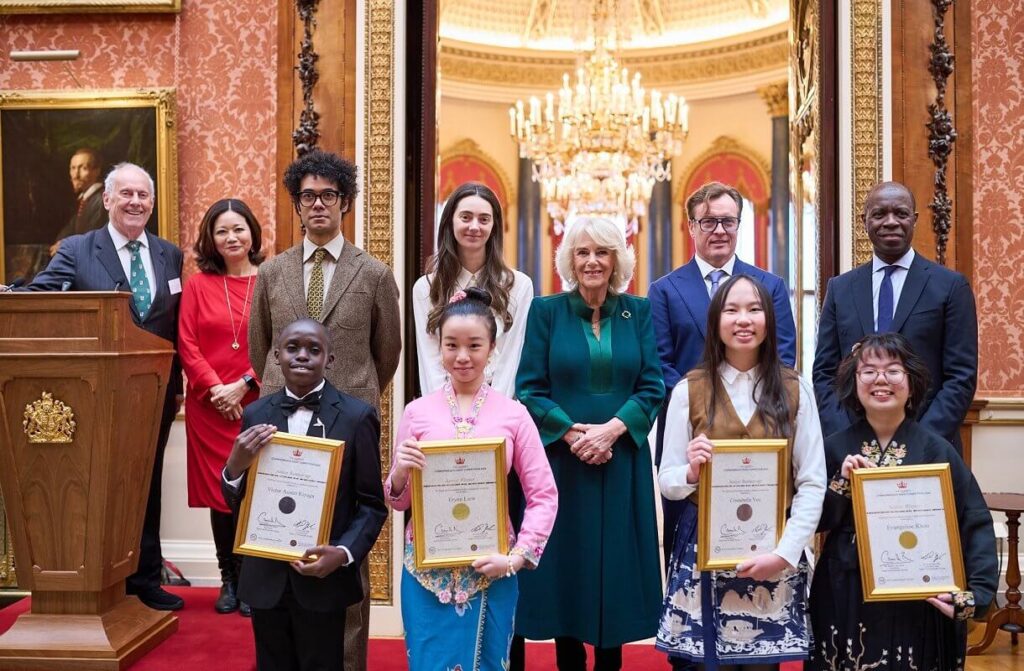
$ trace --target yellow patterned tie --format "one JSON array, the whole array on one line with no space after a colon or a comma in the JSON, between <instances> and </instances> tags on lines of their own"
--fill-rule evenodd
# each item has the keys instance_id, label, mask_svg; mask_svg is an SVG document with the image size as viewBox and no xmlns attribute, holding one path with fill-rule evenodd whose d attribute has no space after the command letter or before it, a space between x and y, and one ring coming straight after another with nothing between
<instances>
[{"instance_id":1,"label":"yellow patterned tie","mask_svg":"<svg viewBox=\"0 0 1024 671\"><path fill-rule=\"evenodd\" d=\"M320 320L324 299L324 283L323 262L326 252L324 248L320 247L315 250L313 257L313 267L310 276L307 294L307 307L310 318Z\"/></svg>"}]
</instances>

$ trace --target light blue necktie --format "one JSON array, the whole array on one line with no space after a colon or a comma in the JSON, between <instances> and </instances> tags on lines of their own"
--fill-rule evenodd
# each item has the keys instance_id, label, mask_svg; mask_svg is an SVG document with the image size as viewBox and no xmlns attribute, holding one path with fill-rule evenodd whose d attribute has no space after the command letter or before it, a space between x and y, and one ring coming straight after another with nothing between
<instances>
[{"instance_id":1,"label":"light blue necktie","mask_svg":"<svg viewBox=\"0 0 1024 671\"><path fill-rule=\"evenodd\" d=\"M125 243L131 254L130 261L130 275L129 282L133 297L140 319L144 319L146 314L151 306L152 300L151 292L142 261L140 252L141 242L134 240Z\"/></svg>"},{"instance_id":2,"label":"light blue necktie","mask_svg":"<svg viewBox=\"0 0 1024 671\"><path fill-rule=\"evenodd\" d=\"M711 271L708 275L711 282L710 289L710 296L713 297L717 290L721 281L728 274L723 270L717 269Z\"/></svg>"},{"instance_id":3,"label":"light blue necktie","mask_svg":"<svg viewBox=\"0 0 1024 671\"><path fill-rule=\"evenodd\" d=\"M885 333L890 332L894 314L894 290L892 280L892 274L899 267L894 265L882 267L885 273L881 283L878 299L878 308L876 333Z\"/></svg>"}]
</instances>

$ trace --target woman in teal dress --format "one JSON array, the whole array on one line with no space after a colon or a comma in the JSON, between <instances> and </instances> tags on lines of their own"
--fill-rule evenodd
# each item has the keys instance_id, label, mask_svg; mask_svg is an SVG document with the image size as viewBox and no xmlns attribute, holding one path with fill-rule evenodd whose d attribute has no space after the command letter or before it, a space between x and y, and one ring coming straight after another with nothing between
<instances>
[{"instance_id":1,"label":"woman in teal dress","mask_svg":"<svg viewBox=\"0 0 1024 671\"><path fill-rule=\"evenodd\" d=\"M651 458L647 437L665 394L654 337L649 300L621 293L628 285L636 262L619 227L606 219L580 218L570 227L555 259L568 292L533 300L517 380L517 394L539 429L560 495L560 507L539 569L521 575L516 634L531 639L555 639L559 671L585 670L585 643L595 646L595 671L621 668L621 644L656 635L662 598Z\"/></svg>"}]
</instances>

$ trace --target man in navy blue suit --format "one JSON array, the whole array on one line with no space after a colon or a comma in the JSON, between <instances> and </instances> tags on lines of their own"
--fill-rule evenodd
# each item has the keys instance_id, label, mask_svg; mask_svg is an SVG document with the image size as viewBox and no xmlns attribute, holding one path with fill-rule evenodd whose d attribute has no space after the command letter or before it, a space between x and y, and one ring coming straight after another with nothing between
<instances>
[{"instance_id":1,"label":"man in navy blue suit","mask_svg":"<svg viewBox=\"0 0 1024 671\"><path fill-rule=\"evenodd\" d=\"M818 339L813 370L813 381L823 432L827 436L848 426L854 419L839 405L833 385L838 365L860 338L873 332L898 332L907 338L916 353L924 359L931 374L930 387L916 419L963 451L959 431L976 389L978 352L978 326L974 296L966 277L918 255L911 246L917 214L914 196L902 183L884 182L874 187L865 200L862 220L874 251L872 260L829 281L818 328Z\"/></svg>"},{"instance_id":2,"label":"man in navy blue suit","mask_svg":"<svg viewBox=\"0 0 1024 671\"><path fill-rule=\"evenodd\" d=\"M103 203L109 218L107 225L86 233L65 238L47 268L37 275L25 289L36 291L131 291L134 299L130 302L133 319L136 325L176 345L183 256L178 247L145 231L154 206L154 184L150 175L138 165L122 162L110 172L104 182ZM136 595L149 607L162 610L178 610L184 605L182 599L160 588L162 561L159 533L163 455L171 426L183 399L181 368L176 355L163 405L152 476L142 532L138 569L126 582L127 593Z\"/></svg>"},{"instance_id":3,"label":"man in navy blue suit","mask_svg":"<svg viewBox=\"0 0 1024 671\"><path fill-rule=\"evenodd\" d=\"M779 353L785 365L794 366L796 358L796 342L795 327L788 291L782 279L738 259L735 254L743 199L737 190L720 182L709 182L688 197L686 204L690 232L694 246L694 257L687 263L653 283L649 291L654 327L667 395L658 424L655 463L659 467L664 446L664 412L676 383L698 364L704 348L707 316L711 296L728 277L737 274L745 274L755 278L765 286L772 297L776 315ZM669 501L663 497L663 548L667 564L671 552L676 523L684 501Z\"/></svg>"}]
</instances>

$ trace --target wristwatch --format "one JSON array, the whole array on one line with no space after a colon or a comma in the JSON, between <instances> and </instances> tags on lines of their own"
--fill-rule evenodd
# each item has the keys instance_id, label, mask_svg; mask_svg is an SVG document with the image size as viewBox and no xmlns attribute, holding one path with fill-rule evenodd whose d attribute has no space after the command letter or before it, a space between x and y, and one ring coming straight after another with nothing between
<instances>
[{"instance_id":1,"label":"wristwatch","mask_svg":"<svg viewBox=\"0 0 1024 671\"><path fill-rule=\"evenodd\" d=\"M250 390L255 390L258 388L258 384L252 376L247 374L244 374L241 379L242 379Z\"/></svg>"}]
</instances>

